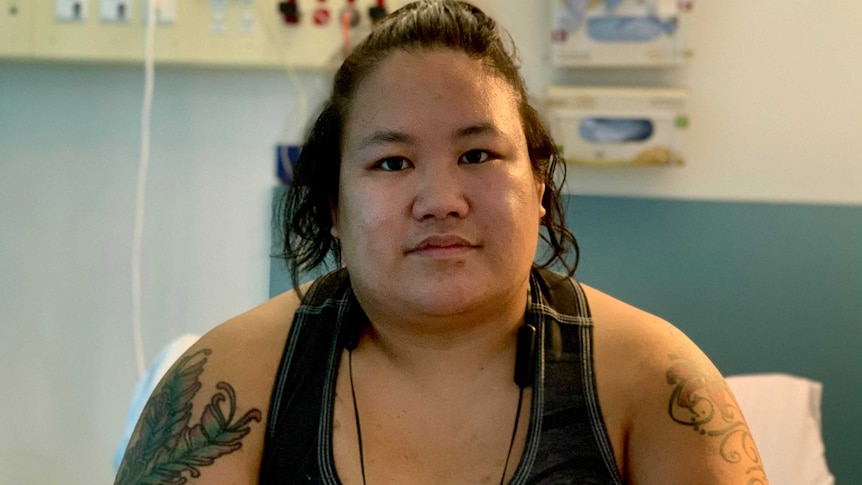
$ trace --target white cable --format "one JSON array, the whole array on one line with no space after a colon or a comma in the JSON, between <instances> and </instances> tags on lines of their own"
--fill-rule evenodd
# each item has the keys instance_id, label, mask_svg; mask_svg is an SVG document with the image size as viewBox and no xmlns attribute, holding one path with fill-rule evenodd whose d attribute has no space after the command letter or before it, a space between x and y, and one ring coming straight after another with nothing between
<instances>
[{"instance_id":1,"label":"white cable","mask_svg":"<svg viewBox=\"0 0 862 485\"><path fill-rule=\"evenodd\" d=\"M308 120L307 117L307 93L298 76L295 69L285 64L285 66L288 76L297 94L298 100L298 110L297 117L299 125L299 132L298 137L300 142L306 135L305 131ZM292 140L284 140L288 142Z\"/></svg>"},{"instance_id":2,"label":"white cable","mask_svg":"<svg viewBox=\"0 0 862 485\"><path fill-rule=\"evenodd\" d=\"M286 52L291 46L285 44L272 29L268 21L262 22L269 41L275 45L281 62L281 66L286 72L290 81L294 88L298 97L297 118L299 122L298 135L298 140L292 140L288 128L290 127L289 118L285 127L284 142L301 141L306 134L305 132L308 121L307 93L295 69L290 64L286 58ZM255 9L258 16L262 16L267 15L258 2Z\"/></svg>"},{"instance_id":3,"label":"white cable","mask_svg":"<svg viewBox=\"0 0 862 485\"><path fill-rule=\"evenodd\" d=\"M146 371L142 331L142 312L141 265L147 179L149 168L151 137L151 118L154 84L154 43L156 19L156 0L148 0L147 5L147 16L144 57L145 82L141 116L141 140L139 166L137 181L136 200L132 258L132 325L134 349L137 367L138 377L142 377Z\"/></svg>"}]
</instances>

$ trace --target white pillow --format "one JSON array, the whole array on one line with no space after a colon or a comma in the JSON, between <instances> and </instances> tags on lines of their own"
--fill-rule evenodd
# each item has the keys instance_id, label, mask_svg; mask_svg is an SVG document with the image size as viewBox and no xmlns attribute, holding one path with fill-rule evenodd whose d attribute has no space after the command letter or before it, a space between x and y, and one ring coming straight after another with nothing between
<instances>
[{"instance_id":1,"label":"white pillow","mask_svg":"<svg viewBox=\"0 0 862 485\"><path fill-rule=\"evenodd\" d=\"M123 435L115 451L113 462L113 468L116 473L124 455L131 436L139 418L154 389L164 375L182 354L198 340L201 336L193 334L184 334L174 340L161 350L145 373L137 382L131 404L128 412Z\"/></svg>"},{"instance_id":2,"label":"white pillow","mask_svg":"<svg viewBox=\"0 0 862 485\"><path fill-rule=\"evenodd\" d=\"M822 393L822 384L805 378L784 374L754 374L726 378L746 419L761 456L770 485L834 485L835 481L827 466L825 455L825 447L822 439L820 406Z\"/></svg>"}]
</instances>

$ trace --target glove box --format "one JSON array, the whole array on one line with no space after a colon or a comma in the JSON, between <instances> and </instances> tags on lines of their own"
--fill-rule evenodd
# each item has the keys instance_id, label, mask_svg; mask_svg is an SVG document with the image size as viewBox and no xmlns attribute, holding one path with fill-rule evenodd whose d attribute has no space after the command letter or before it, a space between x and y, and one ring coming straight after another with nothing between
<instances>
[{"instance_id":1,"label":"glove box","mask_svg":"<svg viewBox=\"0 0 862 485\"><path fill-rule=\"evenodd\" d=\"M684 14L691 9L692 0L554 0L552 10L552 63L558 67L585 66L647 66L679 64L685 58L684 33Z\"/></svg>"}]
</instances>

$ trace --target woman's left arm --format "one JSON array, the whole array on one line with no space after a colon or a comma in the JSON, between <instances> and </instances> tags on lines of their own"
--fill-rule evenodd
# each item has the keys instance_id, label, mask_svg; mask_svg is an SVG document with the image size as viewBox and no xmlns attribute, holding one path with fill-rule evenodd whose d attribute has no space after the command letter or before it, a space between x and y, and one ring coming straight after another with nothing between
<instances>
[{"instance_id":1,"label":"woman's left arm","mask_svg":"<svg viewBox=\"0 0 862 485\"><path fill-rule=\"evenodd\" d=\"M625 482L636 484L731 484L764 485L768 483L758 451L747 424L732 392L718 370L700 349L678 329L666 322L594 290L588 290L595 325L595 363L600 402L606 421Z\"/></svg>"}]
</instances>

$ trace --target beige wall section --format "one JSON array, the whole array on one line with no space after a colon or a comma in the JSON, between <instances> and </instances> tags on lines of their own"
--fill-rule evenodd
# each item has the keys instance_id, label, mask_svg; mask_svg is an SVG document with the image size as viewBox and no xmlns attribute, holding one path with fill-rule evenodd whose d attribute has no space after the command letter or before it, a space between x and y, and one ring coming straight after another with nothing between
<instances>
[{"instance_id":1,"label":"beige wall section","mask_svg":"<svg viewBox=\"0 0 862 485\"><path fill-rule=\"evenodd\" d=\"M0 0L0 58L29 58L32 53L32 46L31 37L32 33L33 5L29 0Z\"/></svg>"}]
</instances>

